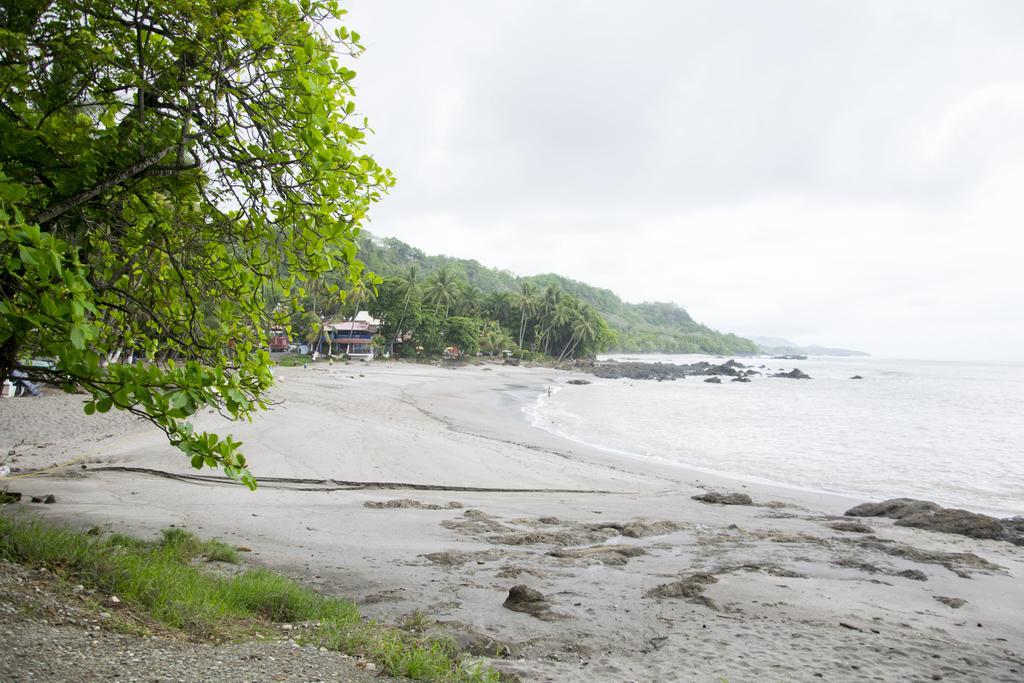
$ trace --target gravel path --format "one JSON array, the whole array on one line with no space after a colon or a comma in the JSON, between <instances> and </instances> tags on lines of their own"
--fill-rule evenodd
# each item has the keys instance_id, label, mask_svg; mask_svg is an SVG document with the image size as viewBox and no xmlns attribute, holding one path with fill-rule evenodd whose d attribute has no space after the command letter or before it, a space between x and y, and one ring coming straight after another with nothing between
<instances>
[{"instance_id":1,"label":"gravel path","mask_svg":"<svg viewBox=\"0 0 1024 683\"><path fill-rule=\"evenodd\" d=\"M153 682L332 681L364 683L398 679L382 676L371 665L355 658L309 646L301 647L288 639L214 645L183 641L170 635L152 636L130 635L113 630L127 622L98 609L83 599L77 601L50 573L0 561L0 680L13 682L34 681L90 681Z\"/></svg>"}]
</instances>

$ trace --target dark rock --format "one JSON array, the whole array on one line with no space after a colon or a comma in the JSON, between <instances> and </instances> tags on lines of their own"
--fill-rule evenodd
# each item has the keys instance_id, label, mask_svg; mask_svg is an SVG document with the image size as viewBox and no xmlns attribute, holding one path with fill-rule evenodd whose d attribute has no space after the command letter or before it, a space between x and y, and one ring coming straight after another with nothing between
<instances>
[{"instance_id":1,"label":"dark rock","mask_svg":"<svg viewBox=\"0 0 1024 683\"><path fill-rule=\"evenodd\" d=\"M895 573L892 575L918 581L927 581L927 575L922 571L914 569L907 569Z\"/></svg>"},{"instance_id":2,"label":"dark rock","mask_svg":"<svg viewBox=\"0 0 1024 683\"><path fill-rule=\"evenodd\" d=\"M723 364L709 366L704 369L702 374L709 375L718 375L737 376L742 374L742 370L745 366L733 360L731 360Z\"/></svg>"},{"instance_id":3,"label":"dark rock","mask_svg":"<svg viewBox=\"0 0 1024 683\"><path fill-rule=\"evenodd\" d=\"M575 385L588 385L592 383L588 380L580 379L571 379L566 382L566 384Z\"/></svg>"},{"instance_id":4,"label":"dark rock","mask_svg":"<svg viewBox=\"0 0 1024 683\"><path fill-rule=\"evenodd\" d=\"M523 585L517 585L510 589L509 594L502 606L510 610L529 614L535 616L540 616L550 611L550 604L542 593Z\"/></svg>"},{"instance_id":5,"label":"dark rock","mask_svg":"<svg viewBox=\"0 0 1024 683\"><path fill-rule=\"evenodd\" d=\"M718 375L737 376L743 374L745 366L733 359L718 365L713 365L704 360L689 364L644 363L636 362L600 362L588 369L598 377L612 379L622 378L635 379L644 379L662 381L680 379L688 376L701 375L713 376Z\"/></svg>"},{"instance_id":6,"label":"dark rock","mask_svg":"<svg viewBox=\"0 0 1024 683\"><path fill-rule=\"evenodd\" d=\"M866 503L847 510L846 515L863 517L882 516L897 520L897 525L945 533L962 535L972 538L986 540L1002 540L1018 545L1024 545L1024 520L1017 518L1001 519L960 509L944 508L932 502L905 498L898 498L876 503Z\"/></svg>"},{"instance_id":7,"label":"dark rock","mask_svg":"<svg viewBox=\"0 0 1024 683\"><path fill-rule=\"evenodd\" d=\"M520 366L520 359L516 358L510 358L505 359L503 364L509 366Z\"/></svg>"},{"instance_id":8,"label":"dark rock","mask_svg":"<svg viewBox=\"0 0 1024 683\"><path fill-rule=\"evenodd\" d=\"M704 382L709 383L721 384L722 382L720 378L716 376L712 376L705 379Z\"/></svg>"},{"instance_id":9,"label":"dark rock","mask_svg":"<svg viewBox=\"0 0 1024 683\"><path fill-rule=\"evenodd\" d=\"M780 372L769 375L772 377L799 379L811 379L811 377L797 368L795 368L789 372Z\"/></svg>"},{"instance_id":10,"label":"dark rock","mask_svg":"<svg viewBox=\"0 0 1024 683\"><path fill-rule=\"evenodd\" d=\"M644 593L646 597L663 598L696 598L701 595L708 586L717 582L717 578L713 575L705 573L696 573L680 580L657 586Z\"/></svg>"},{"instance_id":11,"label":"dark rock","mask_svg":"<svg viewBox=\"0 0 1024 683\"><path fill-rule=\"evenodd\" d=\"M704 494L691 497L695 500L706 503L712 504L735 505L753 505L753 501L749 495L741 493L708 492Z\"/></svg>"},{"instance_id":12,"label":"dark rock","mask_svg":"<svg viewBox=\"0 0 1024 683\"><path fill-rule=\"evenodd\" d=\"M735 377L730 381L733 382L750 383L751 381L748 376L742 375L740 376Z\"/></svg>"},{"instance_id":13,"label":"dark rock","mask_svg":"<svg viewBox=\"0 0 1024 683\"><path fill-rule=\"evenodd\" d=\"M874 529L869 526L859 522L839 522L828 525L833 529L841 531L856 533L864 533L869 534L874 533Z\"/></svg>"},{"instance_id":14,"label":"dark rock","mask_svg":"<svg viewBox=\"0 0 1024 683\"><path fill-rule=\"evenodd\" d=\"M854 375L849 378L855 380L859 380L863 379L863 377L859 375Z\"/></svg>"},{"instance_id":15,"label":"dark rock","mask_svg":"<svg viewBox=\"0 0 1024 683\"><path fill-rule=\"evenodd\" d=\"M22 495L20 492L8 491L0 491L0 505L11 503L18 502L22 499Z\"/></svg>"},{"instance_id":16,"label":"dark rock","mask_svg":"<svg viewBox=\"0 0 1024 683\"><path fill-rule=\"evenodd\" d=\"M967 604L967 601L961 598L942 596L934 596L935 600L954 609L958 609Z\"/></svg>"}]
</instances>

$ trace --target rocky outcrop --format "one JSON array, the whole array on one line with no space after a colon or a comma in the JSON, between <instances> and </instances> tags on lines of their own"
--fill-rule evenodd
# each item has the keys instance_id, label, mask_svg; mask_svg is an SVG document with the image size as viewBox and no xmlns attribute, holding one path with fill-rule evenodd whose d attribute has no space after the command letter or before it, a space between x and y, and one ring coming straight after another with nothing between
<instances>
[{"instance_id":1,"label":"rocky outcrop","mask_svg":"<svg viewBox=\"0 0 1024 683\"><path fill-rule=\"evenodd\" d=\"M1024 546L1024 518L1011 518L1001 519L960 509L945 508L933 502L906 498L897 498L875 503L867 503L854 507L846 512L846 516L867 517L886 517L897 520L896 525L966 536L972 538L986 540L1000 540Z\"/></svg>"},{"instance_id":2,"label":"rocky outcrop","mask_svg":"<svg viewBox=\"0 0 1024 683\"><path fill-rule=\"evenodd\" d=\"M714 364L704 361L688 364L644 363L638 362L600 362L587 369L599 377L611 379L623 378L634 379L650 379L660 381L680 379L689 376L742 376L750 372L744 364L732 359L720 364Z\"/></svg>"},{"instance_id":3,"label":"rocky outcrop","mask_svg":"<svg viewBox=\"0 0 1024 683\"><path fill-rule=\"evenodd\" d=\"M692 498L698 501L711 504L734 505L753 505L753 501L749 495L741 493L732 493L710 492L705 494L694 496Z\"/></svg>"},{"instance_id":4,"label":"rocky outcrop","mask_svg":"<svg viewBox=\"0 0 1024 683\"><path fill-rule=\"evenodd\" d=\"M718 377L716 376L712 376L705 379L704 382L707 383L721 384L722 380Z\"/></svg>"},{"instance_id":5,"label":"rocky outcrop","mask_svg":"<svg viewBox=\"0 0 1024 683\"><path fill-rule=\"evenodd\" d=\"M799 379L811 379L811 377L799 369L795 368L788 372L780 372L769 375L772 377L784 378Z\"/></svg>"}]
</instances>

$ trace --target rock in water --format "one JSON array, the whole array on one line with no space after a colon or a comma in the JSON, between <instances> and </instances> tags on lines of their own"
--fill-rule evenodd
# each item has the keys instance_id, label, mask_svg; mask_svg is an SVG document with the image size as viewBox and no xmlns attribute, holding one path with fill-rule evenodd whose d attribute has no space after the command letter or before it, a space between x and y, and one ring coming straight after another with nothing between
<instances>
[{"instance_id":1,"label":"rock in water","mask_svg":"<svg viewBox=\"0 0 1024 683\"><path fill-rule=\"evenodd\" d=\"M771 377L785 378L800 379L811 379L811 377L797 368L795 368L788 373L782 372L772 374Z\"/></svg>"},{"instance_id":2,"label":"rock in water","mask_svg":"<svg viewBox=\"0 0 1024 683\"><path fill-rule=\"evenodd\" d=\"M710 376L704 380L704 382L709 383L721 384L721 379L717 376Z\"/></svg>"},{"instance_id":3,"label":"rock in water","mask_svg":"<svg viewBox=\"0 0 1024 683\"><path fill-rule=\"evenodd\" d=\"M588 385L592 383L588 380L582 379L570 379L565 383L572 385Z\"/></svg>"},{"instance_id":4,"label":"rock in water","mask_svg":"<svg viewBox=\"0 0 1024 683\"><path fill-rule=\"evenodd\" d=\"M698 501L711 504L736 505L753 505L753 501L749 495L741 493L732 493L710 492L705 494L694 496L692 498Z\"/></svg>"},{"instance_id":5,"label":"rock in water","mask_svg":"<svg viewBox=\"0 0 1024 683\"><path fill-rule=\"evenodd\" d=\"M863 377L859 375L854 375L849 378L855 380L859 380L863 379Z\"/></svg>"},{"instance_id":6,"label":"rock in water","mask_svg":"<svg viewBox=\"0 0 1024 683\"><path fill-rule=\"evenodd\" d=\"M964 510L942 507L933 502L906 498L898 498L875 503L867 503L853 507L844 514L848 516L871 517L886 517L897 520L897 525L945 533L962 535L972 538L986 540L1002 540L1018 545L1024 545L1024 520L1017 518L1000 519Z\"/></svg>"},{"instance_id":7,"label":"rock in water","mask_svg":"<svg viewBox=\"0 0 1024 683\"><path fill-rule=\"evenodd\" d=\"M731 381L731 382L735 382L748 383L752 381L746 376L736 376Z\"/></svg>"},{"instance_id":8,"label":"rock in water","mask_svg":"<svg viewBox=\"0 0 1024 683\"><path fill-rule=\"evenodd\" d=\"M510 589L509 594L503 604L506 609L525 613L540 617L546 615L550 609L550 604L540 592L523 585L516 585Z\"/></svg>"}]
</instances>

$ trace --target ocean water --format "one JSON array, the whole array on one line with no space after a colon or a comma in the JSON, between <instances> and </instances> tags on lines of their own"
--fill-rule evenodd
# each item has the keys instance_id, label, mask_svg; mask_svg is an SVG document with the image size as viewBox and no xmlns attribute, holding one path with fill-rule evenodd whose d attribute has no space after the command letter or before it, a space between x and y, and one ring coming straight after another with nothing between
<instances>
[{"instance_id":1,"label":"ocean water","mask_svg":"<svg viewBox=\"0 0 1024 683\"><path fill-rule=\"evenodd\" d=\"M906 496L1000 516L1024 515L1024 363L980 363L813 357L807 360L738 359L745 364L787 370L798 367L812 376L812 380L753 377L752 383L707 384L701 376L668 382L599 379L586 386L556 384L525 409L533 426L630 458L653 459L744 479L852 495L869 500ZM613 359L679 363L722 360L699 356L620 356ZM858 373L864 380L848 379Z\"/></svg>"}]
</instances>

